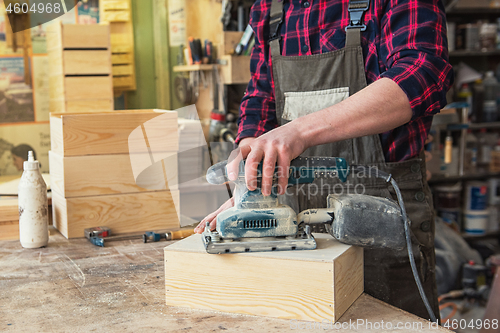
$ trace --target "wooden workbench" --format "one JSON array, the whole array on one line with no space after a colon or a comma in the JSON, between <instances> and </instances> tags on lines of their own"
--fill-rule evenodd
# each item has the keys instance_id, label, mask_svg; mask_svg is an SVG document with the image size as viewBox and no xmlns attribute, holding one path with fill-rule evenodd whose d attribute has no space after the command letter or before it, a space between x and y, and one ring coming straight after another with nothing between
<instances>
[{"instance_id":1,"label":"wooden workbench","mask_svg":"<svg viewBox=\"0 0 500 333\"><path fill-rule=\"evenodd\" d=\"M237 315L165 306L163 248L170 243L165 241L145 244L140 241L117 241L104 248L93 246L85 239L66 239L56 232L50 238L48 247L40 249L23 249L17 241L0 241L0 332L87 332L96 331L117 332L205 332L216 331L239 332L286 332L290 331L325 332L324 328L334 332L340 331L326 323L322 325L305 322L296 322L252 316ZM383 322L386 329L389 322L395 328L398 323L415 327L399 330L405 332L448 331L443 329L429 329L428 322L390 306L367 295L362 295L342 317L336 327L343 323L345 327L354 327L361 319L366 323L357 327L357 332L382 331L374 329ZM372 329L365 325L369 322L373 325Z\"/></svg>"}]
</instances>

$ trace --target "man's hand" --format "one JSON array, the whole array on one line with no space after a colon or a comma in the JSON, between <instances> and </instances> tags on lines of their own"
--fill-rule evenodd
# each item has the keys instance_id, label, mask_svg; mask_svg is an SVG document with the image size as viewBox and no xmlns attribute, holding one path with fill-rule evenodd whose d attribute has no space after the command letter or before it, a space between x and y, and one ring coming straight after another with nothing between
<instances>
[{"instance_id":1,"label":"man's hand","mask_svg":"<svg viewBox=\"0 0 500 333\"><path fill-rule=\"evenodd\" d=\"M228 200L222 205L214 212L206 216L198 225L194 230L195 233L201 234L205 229L206 223L210 221L210 229L213 230L216 228L216 219L218 214L234 206L234 200L235 199L231 198Z\"/></svg>"},{"instance_id":2,"label":"man's hand","mask_svg":"<svg viewBox=\"0 0 500 333\"><path fill-rule=\"evenodd\" d=\"M245 170L245 179L246 185L249 190L255 190L257 187L257 168L260 162L263 162L262 183L262 193L266 196L270 195L275 167L278 166L278 194L284 194L288 180L290 161L300 155L308 146L306 140L301 136L296 122L291 122L264 134L257 138L246 138L241 141L238 149L233 152L230 157L227 166L228 175L230 180L236 180L238 173L238 168L241 160L246 159Z\"/></svg>"}]
</instances>

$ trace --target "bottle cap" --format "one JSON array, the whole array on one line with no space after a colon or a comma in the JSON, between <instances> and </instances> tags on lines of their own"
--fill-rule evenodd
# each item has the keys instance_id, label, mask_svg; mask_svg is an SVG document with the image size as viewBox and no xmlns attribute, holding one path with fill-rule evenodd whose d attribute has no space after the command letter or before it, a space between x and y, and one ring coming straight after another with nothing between
<instances>
[{"instance_id":1,"label":"bottle cap","mask_svg":"<svg viewBox=\"0 0 500 333\"><path fill-rule=\"evenodd\" d=\"M24 161L23 166L25 171L28 170L38 170L39 168L39 162L34 160L34 156L33 151L29 151L28 156L28 160L26 161Z\"/></svg>"}]
</instances>

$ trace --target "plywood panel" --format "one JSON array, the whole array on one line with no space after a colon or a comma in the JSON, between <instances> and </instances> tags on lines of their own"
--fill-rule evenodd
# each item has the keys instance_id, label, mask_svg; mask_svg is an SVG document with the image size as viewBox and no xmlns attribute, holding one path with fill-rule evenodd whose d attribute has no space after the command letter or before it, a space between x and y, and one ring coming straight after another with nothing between
<instances>
[{"instance_id":1,"label":"plywood panel","mask_svg":"<svg viewBox=\"0 0 500 333\"><path fill-rule=\"evenodd\" d=\"M110 50L63 50L64 68L64 75L78 75L101 74L111 74L111 58Z\"/></svg>"},{"instance_id":2,"label":"plywood panel","mask_svg":"<svg viewBox=\"0 0 500 333\"><path fill-rule=\"evenodd\" d=\"M201 235L194 235L165 248L166 301L168 305L273 317L287 319L308 320L320 322L324 320L337 321L345 310L356 300L363 290L363 278L362 249L341 244L328 235L318 234L316 238L318 243L318 249L309 251L286 251L236 254L212 255L206 253L202 244ZM346 259L342 262L343 268L335 271L334 266L338 260L342 260L346 255ZM345 281L343 286L336 284L337 281ZM340 296L344 291L349 293Z\"/></svg>"},{"instance_id":3,"label":"plywood panel","mask_svg":"<svg viewBox=\"0 0 500 333\"><path fill-rule=\"evenodd\" d=\"M119 154L127 154L131 152L145 153L143 148L147 148L147 144L162 143L161 148L156 148L156 152L178 151L177 113L172 111L162 113L151 110L131 110L129 111L119 111L92 113L55 113L51 114L51 150L64 156ZM130 134L135 130L139 131L146 122L160 116L162 117L150 123L145 129L146 137L142 133L129 141ZM129 149L129 143L132 148Z\"/></svg>"},{"instance_id":4,"label":"plywood panel","mask_svg":"<svg viewBox=\"0 0 500 333\"><path fill-rule=\"evenodd\" d=\"M175 204L178 200L178 191L158 191L156 192L148 192L128 194L107 195L73 198L65 198L54 192L52 201L55 227L67 238L83 237L85 228L100 226L106 226L112 229L115 234L141 232L152 230L180 228L179 222Z\"/></svg>"},{"instance_id":5,"label":"plywood panel","mask_svg":"<svg viewBox=\"0 0 500 333\"><path fill-rule=\"evenodd\" d=\"M49 157L52 189L66 198L112 194L146 192L151 190L136 185L136 180L134 176L131 164L131 158L145 161L148 166L150 163L150 158L149 154L134 154L131 156L127 154L103 155L81 156L65 157L51 151ZM177 189L177 153L167 153L165 159L166 174L168 178L172 180L172 187L166 189ZM165 185L164 173L150 175L153 178L150 183L155 182Z\"/></svg>"},{"instance_id":6,"label":"plywood panel","mask_svg":"<svg viewBox=\"0 0 500 333\"><path fill-rule=\"evenodd\" d=\"M65 98L68 100L77 100L100 99L109 99L112 95L112 79L111 74L107 76L98 76L66 77L64 78L65 88Z\"/></svg>"}]
</instances>

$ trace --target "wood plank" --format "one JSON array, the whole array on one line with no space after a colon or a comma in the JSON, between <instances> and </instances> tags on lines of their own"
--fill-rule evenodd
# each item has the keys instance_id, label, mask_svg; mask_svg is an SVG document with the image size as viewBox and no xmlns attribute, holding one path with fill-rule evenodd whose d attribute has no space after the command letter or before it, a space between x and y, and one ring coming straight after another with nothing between
<instances>
[{"instance_id":1,"label":"wood plank","mask_svg":"<svg viewBox=\"0 0 500 333\"><path fill-rule=\"evenodd\" d=\"M177 113L172 111L164 112L156 112L152 110L131 110L127 111L119 111L92 113L55 113L51 114L51 150L64 156L94 155L140 153L148 152L146 141L141 125L145 126L148 141L153 151L162 152L178 150L177 118ZM129 139L130 134L135 130L136 136ZM155 121L147 122L153 119Z\"/></svg>"},{"instance_id":2,"label":"wood plank","mask_svg":"<svg viewBox=\"0 0 500 333\"><path fill-rule=\"evenodd\" d=\"M132 54L128 53L123 53L125 54L112 54L111 59L113 65L118 64L128 64L133 62L133 58Z\"/></svg>"},{"instance_id":3,"label":"wood plank","mask_svg":"<svg viewBox=\"0 0 500 333\"><path fill-rule=\"evenodd\" d=\"M112 68L112 72L113 76L126 76L133 75L134 73L134 66L132 65L113 65Z\"/></svg>"},{"instance_id":4,"label":"wood plank","mask_svg":"<svg viewBox=\"0 0 500 333\"><path fill-rule=\"evenodd\" d=\"M104 16L103 15L103 20L109 22L129 22L131 18L131 14L129 10L123 10L109 11L107 10L103 12Z\"/></svg>"},{"instance_id":5,"label":"wood plank","mask_svg":"<svg viewBox=\"0 0 500 333\"><path fill-rule=\"evenodd\" d=\"M0 222L2 222L19 221L19 217L18 202L17 198L13 198L15 199L4 199L0 200Z\"/></svg>"},{"instance_id":6,"label":"wood plank","mask_svg":"<svg viewBox=\"0 0 500 333\"><path fill-rule=\"evenodd\" d=\"M62 49L61 32L62 27L62 23L59 21L55 21L55 22L48 25L46 31L46 38L47 48L48 54L52 49L60 50Z\"/></svg>"},{"instance_id":7,"label":"wood plank","mask_svg":"<svg viewBox=\"0 0 500 333\"><path fill-rule=\"evenodd\" d=\"M107 50L67 50L63 51L64 67L64 75L100 74L111 74L111 54L109 49Z\"/></svg>"},{"instance_id":8,"label":"wood plank","mask_svg":"<svg viewBox=\"0 0 500 333\"><path fill-rule=\"evenodd\" d=\"M100 5L100 7L101 5L103 10L115 10L130 9L129 2L126 0L101 0Z\"/></svg>"},{"instance_id":9,"label":"wood plank","mask_svg":"<svg viewBox=\"0 0 500 333\"><path fill-rule=\"evenodd\" d=\"M56 75L54 76L50 76L49 79L49 98L52 99L59 99L65 95L64 77L61 75Z\"/></svg>"},{"instance_id":10,"label":"wood plank","mask_svg":"<svg viewBox=\"0 0 500 333\"><path fill-rule=\"evenodd\" d=\"M17 219L18 220L0 222L0 240L14 240L19 239L19 220Z\"/></svg>"},{"instance_id":11,"label":"wood plank","mask_svg":"<svg viewBox=\"0 0 500 333\"><path fill-rule=\"evenodd\" d=\"M176 205L178 208L178 191L157 191L155 192L148 192L128 194L107 195L73 198L66 199L54 191L52 200L54 225L66 238L74 238L83 237L84 228L99 226L106 226L111 228L115 234L142 232L152 230L180 228Z\"/></svg>"},{"instance_id":12,"label":"wood plank","mask_svg":"<svg viewBox=\"0 0 500 333\"><path fill-rule=\"evenodd\" d=\"M132 45L131 40L131 36L127 34L123 33L118 33L116 34L112 34L111 37L111 45Z\"/></svg>"},{"instance_id":13,"label":"wood plank","mask_svg":"<svg viewBox=\"0 0 500 333\"><path fill-rule=\"evenodd\" d=\"M114 103L113 99L109 98L110 99L103 99L97 100L99 99L79 100L72 100L66 101L66 108L65 112L75 113L88 112L93 112L112 111L114 107Z\"/></svg>"},{"instance_id":14,"label":"wood plank","mask_svg":"<svg viewBox=\"0 0 500 333\"><path fill-rule=\"evenodd\" d=\"M264 316L286 319L317 321L337 321L346 309L359 297L363 289L363 280L346 275L352 272L362 276L362 249L353 247L339 243L329 235L316 234L318 249L309 251L287 251L252 253L212 255L206 253L202 244L201 235L194 235L165 248L166 301L167 305ZM336 262L345 256L349 256L342 264L343 269L334 269ZM339 297L338 293L351 291L350 295ZM340 280L345 281L344 286L338 286L335 282ZM345 284L355 284L355 287L346 287Z\"/></svg>"},{"instance_id":15,"label":"wood plank","mask_svg":"<svg viewBox=\"0 0 500 333\"><path fill-rule=\"evenodd\" d=\"M133 52L133 46L131 45L112 45L111 48L112 54L129 53Z\"/></svg>"},{"instance_id":16,"label":"wood plank","mask_svg":"<svg viewBox=\"0 0 500 333\"><path fill-rule=\"evenodd\" d=\"M48 72L50 76L58 75L62 75L63 71L62 49L60 48L56 48L49 51L48 52L48 58L49 72Z\"/></svg>"},{"instance_id":17,"label":"wood plank","mask_svg":"<svg viewBox=\"0 0 500 333\"><path fill-rule=\"evenodd\" d=\"M166 181L161 167L157 173L155 168L144 170L151 165L149 154L126 154L79 156L65 157L50 150L49 158L51 177L51 183L53 190L66 198L112 194L145 192L150 191L154 188L158 190L177 190L177 153L165 153ZM144 175L147 179L139 178L139 186L134 175L133 165L139 165L139 171L145 170ZM168 179L170 179L172 187L168 187ZM130 164L133 159L135 164ZM147 188L141 187L147 184Z\"/></svg>"},{"instance_id":18,"label":"wood plank","mask_svg":"<svg viewBox=\"0 0 500 333\"><path fill-rule=\"evenodd\" d=\"M92 76L70 77L64 77L65 95L66 100L78 100L101 99L108 99L113 98L112 83L112 79L111 75L106 76Z\"/></svg>"},{"instance_id":19,"label":"wood plank","mask_svg":"<svg viewBox=\"0 0 500 333\"><path fill-rule=\"evenodd\" d=\"M121 77L113 77L113 85L115 88L126 87L135 87L135 80L133 76L125 76Z\"/></svg>"},{"instance_id":20,"label":"wood plank","mask_svg":"<svg viewBox=\"0 0 500 333\"><path fill-rule=\"evenodd\" d=\"M86 48L90 49L101 48L110 48L110 29L108 25L103 25L99 24L89 25L67 24L63 24L61 31L62 46L64 49L73 48Z\"/></svg>"}]
</instances>

